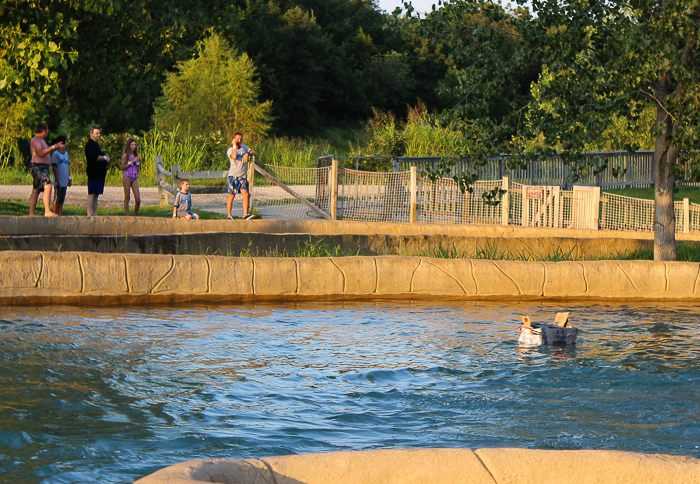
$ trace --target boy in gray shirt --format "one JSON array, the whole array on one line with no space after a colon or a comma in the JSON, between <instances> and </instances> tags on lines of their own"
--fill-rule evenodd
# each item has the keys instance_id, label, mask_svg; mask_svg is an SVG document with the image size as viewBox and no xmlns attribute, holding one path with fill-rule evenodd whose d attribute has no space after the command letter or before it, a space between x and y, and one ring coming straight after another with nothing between
<instances>
[{"instance_id":1,"label":"boy in gray shirt","mask_svg":"<svg viewBox=\"0 0 700 484\"><path fill-rule=\"evenodd\" d=\"M189 192L189 180L184 178L179 181L180 188L177 193L174 202L173 218L197 219L200 217L191 211L192 203L191 195Z\"/></svg>"}]
</instances>

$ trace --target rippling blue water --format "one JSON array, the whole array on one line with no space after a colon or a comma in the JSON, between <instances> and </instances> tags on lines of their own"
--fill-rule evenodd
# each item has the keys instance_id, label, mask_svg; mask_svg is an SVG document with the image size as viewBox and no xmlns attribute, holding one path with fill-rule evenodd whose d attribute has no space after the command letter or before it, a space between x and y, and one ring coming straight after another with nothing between
<instances>
[{"instance_id":1,"label":"rippling blue water","mask_svg":"<svg viewBox=\"0 0 700 484\"><path fill-rule=\"evenodd\" d=\"M125 483L181 460L204 457L248 457L339 450L448 446L459 447L505 446L572 449L584 448L615 449L700 456L700 311L695 306L671 304L552 304L436 302L275 305L110 309L46 308L5 309L0 325L0 481L30 483ZM535 321L551 320L559 310L569 310L579 331L579 344L572 348L522 347L516 343L519 314L530 314Z\"/></svg>"}]
</instances>

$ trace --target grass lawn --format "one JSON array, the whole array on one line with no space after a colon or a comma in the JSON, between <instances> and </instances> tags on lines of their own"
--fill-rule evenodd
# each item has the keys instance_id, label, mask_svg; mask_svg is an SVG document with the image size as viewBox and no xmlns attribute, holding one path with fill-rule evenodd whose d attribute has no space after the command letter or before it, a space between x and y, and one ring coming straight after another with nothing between
<instances>
[{"instance_id":1,"label":"grass lawn","mask_svg":"<svg viewBox=\"0 0 700 484\"><path fill-rule=\"evenodd\" d=\"M628 197L653 200L654 198L654 187L649 187L647 188L635 188L613 189L605 189L604 192ZM700 187L678 187L678 191L674 195L674 200L681 201L685 198L688 198L690 203L700 204Z\"/></svg>"},{"instance_id":2,"label":"grass lawn","mask_svg":"<svg viewBox=\"0 0 700 484\"><path fill-rule=\"evenodd\" d=\"M24 200L0 200L0 215L29 215L29 202ZM152 217L172 218L173 206L141 206L139 210L139 216ZM87 210L85 206L80 206L64 205L63 210L63 216L87 216ZM98 207L98 216L125 216L123 207L108 207L102 208ZM201 219L226 219L226 215L195 209L192 211L198 214ZM43 203L38 203L36 213L43 214L44 208ZM133 214L133 207L131 210Z\"/></svg>"}]
</instances>

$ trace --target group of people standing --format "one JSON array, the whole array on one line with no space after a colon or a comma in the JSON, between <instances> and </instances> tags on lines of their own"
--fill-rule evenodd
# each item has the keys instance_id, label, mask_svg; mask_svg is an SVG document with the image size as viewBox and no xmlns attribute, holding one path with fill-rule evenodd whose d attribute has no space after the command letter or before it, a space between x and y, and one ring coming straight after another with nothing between
<instances>
[{"instance_id":1,"label":"group of people standing","mask_svg":"<svg viewBox=\"0 0 700 484\"><path fill-rule=\"evenodd\" d=\"M35 215L39 194L43 192L44 215L52 217L61 215L68 187L72 186L72 179L70 175L70 160L66 150L67 138L63 136L56 137L49 146L46 141L49 131L47 123L42 122L37 125L35 135L30 142L31 158L30 172L33 179L33 189L29 199L30 205L30 215ZM89 138L85 146L86 170L88 180L87 187L87 216L97 216L98 197L103 194L109 159L99 144L101 135L99 126L91 126L89 133ZM125 214L129 216L130 193L134 194L134 216L138 215L141 200L138 182L141 158L138 152L136 140L131 137L126 143L122 157L121 167L124 172L122 179L125 195L124 202ZM52 211L51 198L53 187L51 181L51 168L52 166L56 189Z\"/></svg>"},{"instance_id":2,"label":"group of people standing","mask_svg":"<svg viewBox=\"0 0 700 484\"><path fill-rule=\"evenodd\" d=\"M37 125L35 134L30 143L32 157L30 170L33 180L33 189L29 199L30 215L34 216L39 195L43 191L44 216L54 217L61 215L68 187L72 185L69 166L70 162L66 147L68 139L64 136L59 136L47 144L49 129L47 123L43 122ZM247 170L248 158L256 153L242 143L243 133L236 132L232 140L232 145L226 152L230 163L227 188L228 193L227 208L228 219L232 219L231 210L235 195L241 193L244 219L248 220L254 217L249 212L249 184L247 180ZM99 143L101 136L100 127L92 126L89 132L89 138L85 146L87 182L87 216L97 216L98 197L103 194L110 158L105 153ZM131 193L134 197L134 216L138 215L141 201L138 180L141 161L136 140L130 137L126 143L121 157L122 181L124 189L124 209L128 217ZM191 210L192 204L188 180L183 179L180 183L179 191L175 199L173 217L198 218ZM53 210L51 204L52 186L50 173L53 166L54 181L56 188Z\"/></svg>"}]
</instances>

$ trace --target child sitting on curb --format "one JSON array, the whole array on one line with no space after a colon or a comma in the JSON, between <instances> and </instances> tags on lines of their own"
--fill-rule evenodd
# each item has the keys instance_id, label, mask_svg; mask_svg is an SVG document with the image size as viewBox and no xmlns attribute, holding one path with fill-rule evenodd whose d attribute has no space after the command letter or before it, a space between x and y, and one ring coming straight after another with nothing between
<instances>
[{"instance_id":1,"label":"child sitting on curb","mask_svg":"<svg viewBox=\"0 0 700 484\"><path fill-rule=\"evenodd\" d=\"M189 192L189 183L188 179L181 179L179 183L180 188L175 198L174 203L173 218L197 219L200 217L191 211L192 204L191 195Z\"/></svg>"}]
</instances>

